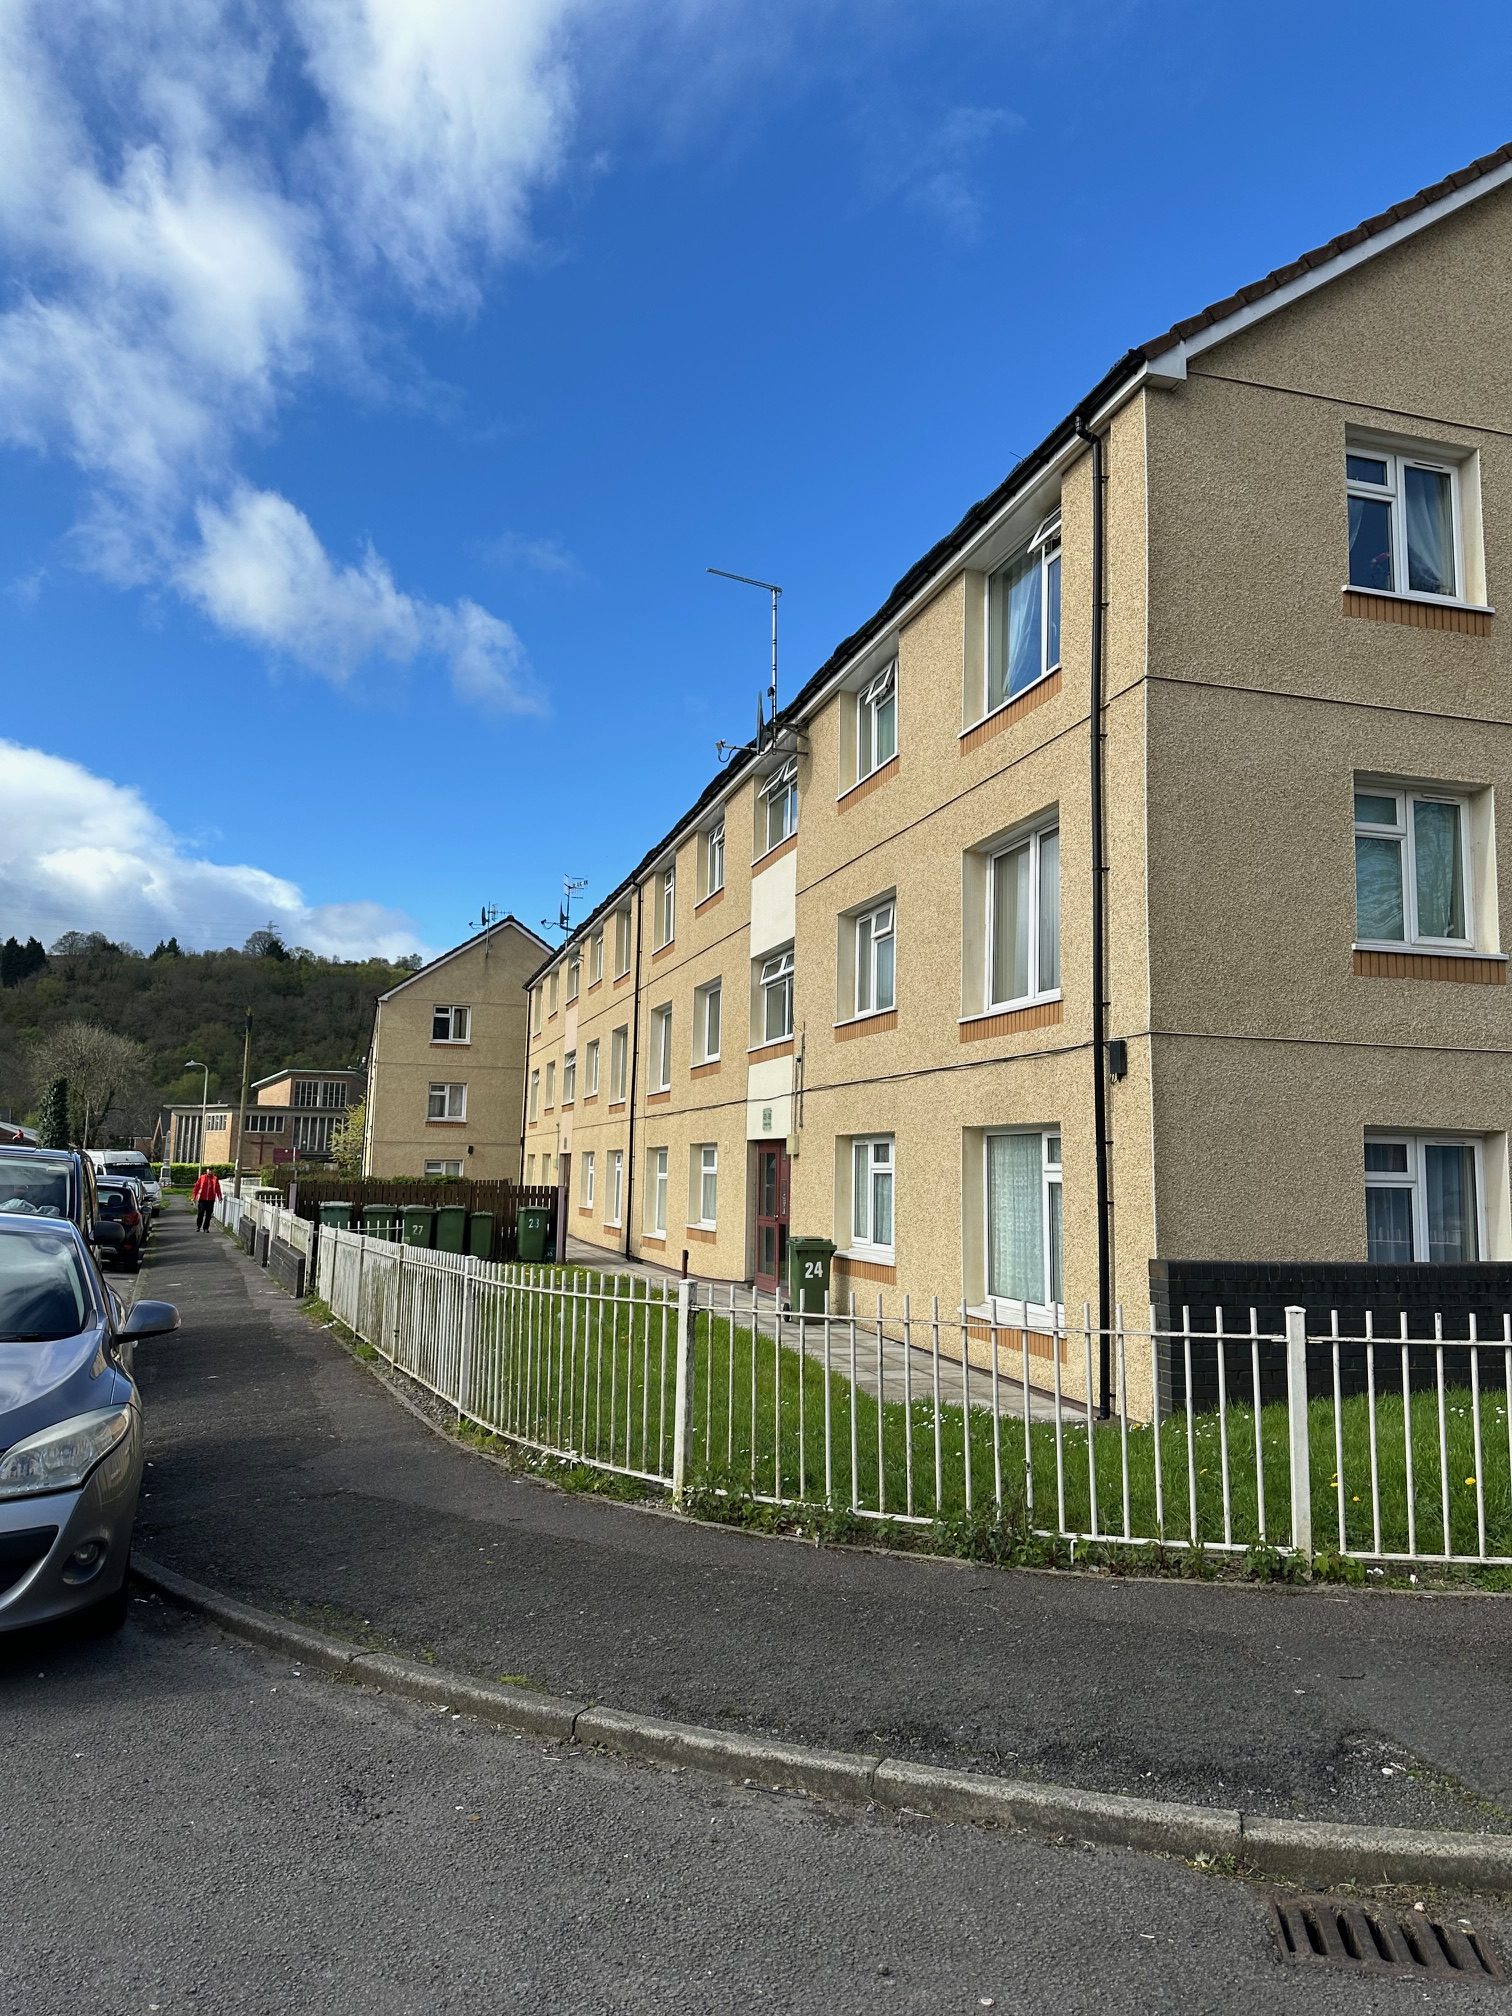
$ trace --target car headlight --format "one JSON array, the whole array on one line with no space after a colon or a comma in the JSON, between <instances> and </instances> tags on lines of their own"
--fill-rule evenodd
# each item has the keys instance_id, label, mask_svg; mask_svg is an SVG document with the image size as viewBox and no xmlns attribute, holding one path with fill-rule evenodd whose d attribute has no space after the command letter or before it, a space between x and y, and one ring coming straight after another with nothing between
<instances>
[{"instance_id":1,"label":"car headlight","mask_svg":"<svg viewBox=\"0 0 1512 2016\"><path fill-rule=\"evenodd\" d=\"M93 1469L128 1434L130 1423L129 1409L123 1406L93 1411L56 1424L13 1445L0 1459L0 1500L78 1488Z\"/></svg>"}]
</instances>

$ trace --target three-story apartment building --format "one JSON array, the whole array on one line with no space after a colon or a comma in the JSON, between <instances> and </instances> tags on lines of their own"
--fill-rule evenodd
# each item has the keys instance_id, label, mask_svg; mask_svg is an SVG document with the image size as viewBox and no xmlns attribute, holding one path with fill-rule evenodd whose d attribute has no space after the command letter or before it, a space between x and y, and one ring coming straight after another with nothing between
<instances>
[{"instance_id":1,"label":"three-story apartment building","mask_svg":"<svg viewBox=\"0 0 1512 2016\"><path fill-rule=\"evenodd\" d=\"M720 1277L777 1281L789 1228L834 1238L836 1292L969 1309L982 1341L1027 1333L1047 1372L1057 1320L1140 1311L1229 1269L1236 1303L1304 1299L1318 1268L1352 1263L1402 1298L1439 1268L1512 1260L1508 1159L1512 1038L1499 898L1509 859L1497 802L1512 786L1512 654L1491 593L1512 567L1512 348L1502 308L1512 246L1512 149L1503 149L1135 349L921 561L534 977L525 1151L546 1181L570 1153L573 1229L591 1243Z\"/></svg>"}]
</instances>

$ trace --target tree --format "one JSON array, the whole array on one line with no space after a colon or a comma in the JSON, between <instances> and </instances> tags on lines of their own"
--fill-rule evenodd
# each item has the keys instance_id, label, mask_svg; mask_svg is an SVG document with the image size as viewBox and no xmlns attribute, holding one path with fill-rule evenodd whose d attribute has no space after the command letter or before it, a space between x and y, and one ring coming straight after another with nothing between
<instances>
[{"instance_id":1,"label":"tree","mask_svg":"<svg viewBox=\"0 0 1512 2016\"><path fill-rule=\"evenodd\" d=\"M0 947L0 987L11 987L19 983L25 950L13 934Z\"/></svg>"},{"instance_id":2,"label":"tree","mask_svg":"<svg viewBox=\"0 0 1512 2016\"><path fill-rule=\"evenodd\" d=\"M70 1146L68 1110L68 1081L62 1077L54 1077L49 1083L42 1104L39 1122L39 1140L43 1147L59 1149Z\"/></svg>"},{"instance_id":3,"label":"tree","mask_svg":"<svg viewBox=\"0 0 1512 2016\"><path fill-rule=\"evenodd\" d=\"M362 1175L365 1127L365 1101L359 1100L349 1106L333 1132L330 1148L331 1163L340 1174L353 1177Z\"/></svg>"},{"instance_id":4,"label":"tree","mask_svg":"<svg viewBox=\"0 0 1512 2016\"><path fill-rule=\"evenodd\" d=\"M288 957L281 935L274 926L270 925L250 933L242 948L244 955L256 958L270 958L281 961Z\"/></svg>"},{"instance_id":5,"label":"tree","mask_svg":"<svg viewBox=\"0 0 1512 2016\"><path fill-rule=\"evenodd\" d=\"M139 1108L147 1085L147 1056L144 1046L94 1023L73 1020L58 1027L38 1040L32 1059L36 1077L68 1080L68 1119L70 1136L82 1147L96 1145L112 1113Z\"/></svg>"},{"instance_id":6,"label":"tree","mask_svg":"<svg viewBox=\"0 0 1512 2016\"><path fill-rule=\"evenodd\" d=\"M158 942L150 956L154 960L183 957L182 950L175 935Z\"/></svg>"}]
</instances>

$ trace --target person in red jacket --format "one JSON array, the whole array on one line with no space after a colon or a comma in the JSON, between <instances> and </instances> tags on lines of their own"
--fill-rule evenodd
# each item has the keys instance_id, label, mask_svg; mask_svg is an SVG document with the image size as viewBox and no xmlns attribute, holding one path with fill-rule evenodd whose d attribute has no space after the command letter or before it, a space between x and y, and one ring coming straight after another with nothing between
<instances>
[{"instance_id":1,"label":"person in red jacket","mask_svg":"<svg viewBox=\"0 0 1512 2016\"><path fill-rule=\"evenodd\" d=\"M222 1195L220 1182L211 1170L203 1168L193 1187L192 1195L197 1211L197 1229L202 1231L208 1228L212 1219L214 1205Z\"/></svg>"}]
</instances>

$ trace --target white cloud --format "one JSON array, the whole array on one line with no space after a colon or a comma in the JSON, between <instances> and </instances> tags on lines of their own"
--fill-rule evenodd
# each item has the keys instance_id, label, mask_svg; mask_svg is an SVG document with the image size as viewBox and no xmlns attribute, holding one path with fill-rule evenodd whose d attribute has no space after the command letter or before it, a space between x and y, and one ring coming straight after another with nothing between
<instances>
[{"instance_id":1,"label":"white cloud","mask_svg":"<svg viewBox=\"0 0 1512 2016\"><path fill-rule=\"evenodd\" d=\"M148 949L163 936L176 935L185 947L240 945L251 931L272 920L290 942L333 957L397 956L426 949L413 922L400 913L369 902L311 905L289 879L251 865L213 863L189 848L135 790L95 775L75 762L0 739L0 930L51 942L66 930L97 930Z\"/></svg>"},{"instance_id":2,"label":"white cloud","mask_svg":"<svg viewBox=\"0 0 1512 2016\"><path fill-rule=\"evenodd\" d=\"M180 570L186 592L224 629L286 656L341 684L374 657L405 665L424 655L448 664L457 696L508 711L536 711L538 704L524 669L524 650L511 626L468 599L440 606L399 590L386 563L369 548L355 566L333 562L302 512L279 494L241 486L223 506L202 505L197 516L202 541Z\"/></svg>"},{"instance_id":3,"label":"white cloud","mask_svg":"<svg viewBox=\"0 0 1512 2016\"><path fill-rule=\"evenodd\" d=\"M70 459L85 477L75 552L116 581L179 584L216 620L295 659L352 676L367 653L403 664L438 655L460 692L491 705L521 705L524 652L510 625L467 599L443 606L397 586L390 565L370 551L355 568L333 564L297 507L242 483L237 458L249 436L268 437L290 395L318 369L361 375L389 339L382 318L395 289L425 313L473 306L497 263L527 246L529 200L560 164L572 107L560 42L563 21L585 0L293 0L258 8L237 0L0 0L0 246L14 291L0 319L0 442ZM315 601L300 613L286 599L309 590Z\"/></svg>"}]
</instances>

